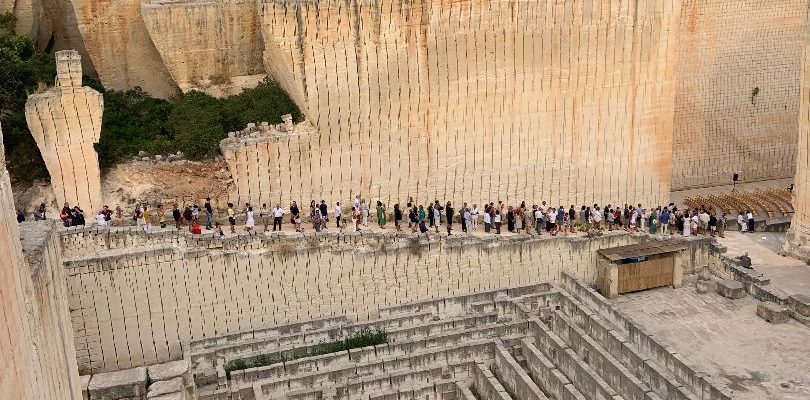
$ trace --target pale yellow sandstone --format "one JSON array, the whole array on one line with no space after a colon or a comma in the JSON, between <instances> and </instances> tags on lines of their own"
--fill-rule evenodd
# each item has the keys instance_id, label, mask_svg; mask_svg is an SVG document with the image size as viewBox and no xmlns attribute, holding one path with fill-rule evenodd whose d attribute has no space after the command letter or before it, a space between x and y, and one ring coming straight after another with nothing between
<instances>
[{"instance_id":1,"label":"pale yellow sandstone","mask_svg":"<svg viewBox=\"0 0 810 400\"><path fill-rule=\"evenodd\" d=\"M106 88L120 90L130 89L137 86L157 97L168 98L179 93L178 87L171 77L152 42L141 17L141 0L114 1L94 0L71 0L72 5L78 27L84 40L85 48L99 78Z\"/></svg>"},{"instance_id":2,"label":"pale yellow sandstone","mask_svg":"<svg viewBox=\"0 0 810 400\"><path fill-rule=\"evenodd\" d=\"M64 202L71 206L78 205L86 212L89 219L102 207L102 200L98 156L92 144L99 141L103 108L103 98L100 93L88 87L82 87L82 71L80 57L77 51L61 51L56 53L57 67L56 86L43 93L31 95L26 103L26 118L28 125L41 152L51 177L51 181L59 208Z\"/></svg>"},{"instance_id":3,"label":"pale yellow sandstone","mask_svg":"<svg viewBox=\"0 0 810 400\"><path fill-rule=\"evenodd\" d=\"M0 132L0 313L3 323L0 333L0 352L3 356L3 361L0 365L0 399L40 400L77 400L81 399L71 320L67 303L68 297L65 284L65 271L62 265L61 247L52 222L24 223L27 231L23 242L15 218L10 180L5 165L4 151Z\"/></svg>"},{"instance_id":4,"label":"pale yellow sandstone","mask_svg":"<svg viewBox=\"0 0 810 400\"><path fill-rule=\"evenodd\" d=\"M486 2L390 1L345 3L337 1L295 2L261 1L265 67L288 91L320 133L303 146L309 154L305 163L294 157L278 159L280 182L289 182L304 201L311 198L348 199L357 194L391 204L412 196L420 202L436 199L475 203L500 200L511 202L548 200L553 204L618 203L637 201L646 204L667 203L670 184L675 65L681 1L572 1Z\"/></svg>"},{"instance_id":5,"label":"pale yellow sandstone","mask_svg":"<svg viewBox=\"0 0 810 400\"><path fill-rule=\"evenodd\" d=\"M799 105L799 87L807 2L803 0L769 1L752 0L684 0L680 16L676 78L676 105L674 119L673 190L731 184L735 172L743 182L792 177L795 171Z\"/></svg>"},{"instance_id":6,"label":"pale yellow sandstone","mask_svg":"<svg viewBox=\"0 0 810 400\"><path fill-rule=\"evenodd\" d=\"M810 158L810 109L810 31L805 30L801 83L798 143L797 147L796 166L792 204L794 211L789 232L786 238L783 248L788 253L802 257L806 259L810 258L810 207Z\"/></svg>"},{"instance_id":7,"label":"pale yellow sandstone","mask_svg":"<svg viewBox=\"0 0 810 400\"><path fill-rule=\"evenodd\" d=\"M259 18L254 1L236 0L221 1L213 0L191 1L155 0L140 7L146 29L170 74L183 92L194 89L205 91L219 97L240 93L243 87L253 87L265 77L262 61L262 41L258 30Z\"/></svg>"}]
</instances>

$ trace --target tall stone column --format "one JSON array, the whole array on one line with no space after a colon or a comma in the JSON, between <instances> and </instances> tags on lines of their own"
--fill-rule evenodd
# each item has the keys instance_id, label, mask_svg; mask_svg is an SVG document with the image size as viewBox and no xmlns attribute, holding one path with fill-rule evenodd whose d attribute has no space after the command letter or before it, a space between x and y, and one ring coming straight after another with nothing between
<instances>
[{"instance_id":1,"label":"tall stone column","mask_svg":"<svg viewBox=\"0 0 810 400\"><path fill-rule=\"evenodd\" d=\"M29 96L26 106L26 118L29 128L37 143L50 174L53 189L59 208L65 202L71 205L78 205L87 212L94 212L102 207L102 201L98 157L93 145L99 141L103 108L103 97L100 93L88 87L82 87L82 71L80 54L74 50L56 52L57 73L55 86L47 91Z\"/></svg>"},{"instance_id":2,"label":"tall stone column","mask_svg":"<svg viewBox=\"0 0 810 400\"><path fill-rule=\"evenodd\" d=\"M791 221L791 226L782 249L790 254L804 258L810 258L810 170L810 159L809 161L810 151L810 26L805 25L804 48L800 85L799 133L798 137L796 174L794 179L793 200L794 214Z\"/></svg>"}]
</instances>

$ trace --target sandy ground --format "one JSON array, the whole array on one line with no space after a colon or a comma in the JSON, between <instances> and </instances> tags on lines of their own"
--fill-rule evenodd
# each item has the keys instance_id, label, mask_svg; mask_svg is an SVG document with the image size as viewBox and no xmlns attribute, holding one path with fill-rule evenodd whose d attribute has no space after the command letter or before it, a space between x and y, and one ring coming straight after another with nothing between
<instances>
[{"instance_id":1,"label":"sandy ground","mask_svg":"<svg viewBox=\"0 0 810 400\"><path fill-rule=\"evenodd\" d=\"M197 162L183 160L174 162L138 161L120 164L105 173L102 179L102 192L105 203L113 209L120 205L128 216L137 204L145 202L153 206L160 204L188 204L194 202L202 203L205 198L210 196L216 204L226 204L229 186L233 183L224 160L218 159L213 161ZM53 192L49 184L45 182L35 182L30 185L18 185L13 188L16 207L30 211L37 205L44 202L48 205L51 216L56 216L61 206L55 203ZM93 215L96 210L84 210Z\"/></svg>"}]
</instances>

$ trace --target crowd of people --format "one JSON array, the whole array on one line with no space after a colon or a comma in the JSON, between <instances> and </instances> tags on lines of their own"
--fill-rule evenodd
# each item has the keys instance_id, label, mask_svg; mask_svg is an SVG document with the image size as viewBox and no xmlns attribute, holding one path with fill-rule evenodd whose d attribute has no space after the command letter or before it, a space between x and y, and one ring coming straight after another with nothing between
<instances>
[{"instance_id":1,"label":"crowd of people","mask_svg":"<svg viewBox=\"0 0 810 400\"><path fill-rule=\"evenodd\" d=\"M672 203L646 210L641 204L617 206L610 205L552 206L543 201L530 207L524 201L517 205L508 205L500 201L480 205L464 203L457 209L450 201L443 203L436 201L418 205L411 197L405 204L395 203L390 213L386 204L378 200L375 205L376 223L380 229L386 229L391 222L396 231L408 230L421 233L446 231L448 235L454 234L455 224L459 224L461 232L481 232L487 234L501 234L504 230L513 233L568 235L578 231L607 230L645 231L654 234L680 234L684 236L700 235L723 236L727 225L726 214L709 207L680 210ZM285 210L278 204L270 210L266 203L256 210L248 202L238 211L232 202L227 204L227 220L231 233L236 233L237 218L244 216L244 231L255 231L257 222L267 232L272 222L272 231L281 231L286 221L294 226L295 232L305 232L305 224L317 232L332 228L340 230L360 231L368 227L372 211L369 202L357 195L347 210L337 201L332 208L323 200L310 202L308 211L303 210L294 200ZM154 226L167 227L167 217L172 219L176 228L186 227L194 234L215 230L219 236L225 234L215 215L215 209L209 197L202 206L193 203L181 208L176 204L169 209L160 204L152 208L146 204L136 205L130 217L134 223L148 233ZM125 212L120 206L113 210L105 206L97 213L96 222L101 227L125 224ZM59 214L64 226L85 225L84 211L77 206L71 207L66 203ZM755 231L754 216L750 209L738 214L737 224L740 232ZM33 211L32 216L35 220L46 218L44 202ZM18 209L18 221L25 221L25 214Z\"/></svg>"}]
</instances>

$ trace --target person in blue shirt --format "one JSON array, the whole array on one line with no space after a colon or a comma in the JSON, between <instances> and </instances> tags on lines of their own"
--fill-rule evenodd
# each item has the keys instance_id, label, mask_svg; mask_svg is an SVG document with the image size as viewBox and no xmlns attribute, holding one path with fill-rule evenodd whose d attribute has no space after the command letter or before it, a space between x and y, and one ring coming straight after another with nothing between
<instances>
[{"instance_id":1,"label":"person in blue shirt","mask_svg":"<svg viewBox=\"0 0 810 400\"><path fill-rule=\"evenodd\" d=\"M662 233L664 235L668 234L668 227L670 220L670 214L668 208L669 207L664 207L663 211L662 211L659 219Z\"/></svg>"}]
</instances>

